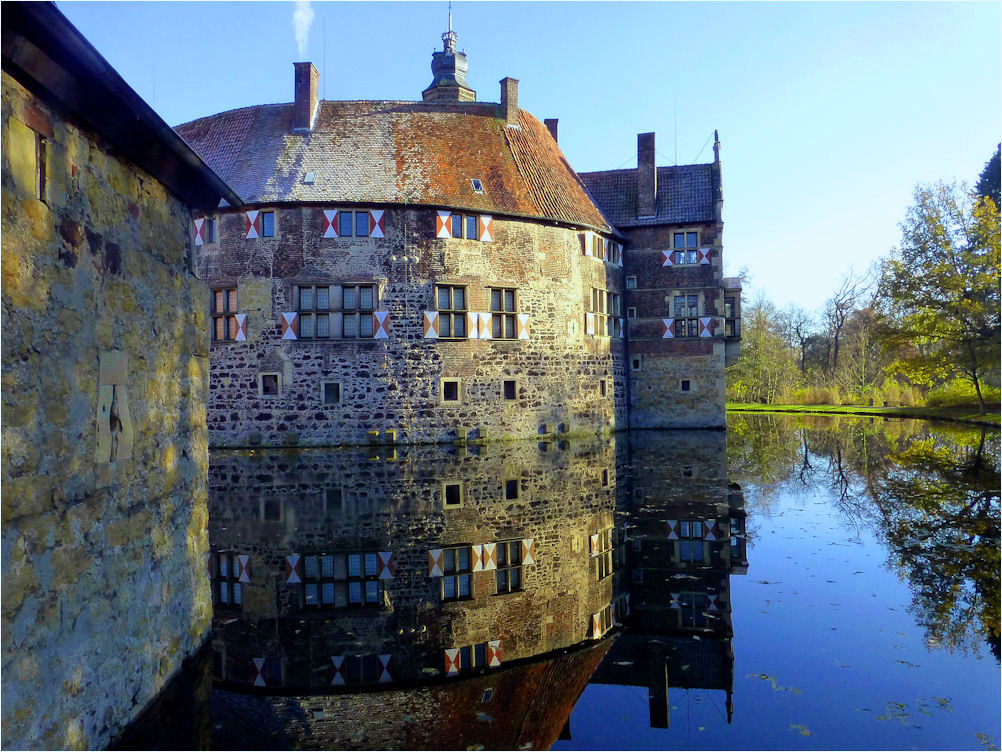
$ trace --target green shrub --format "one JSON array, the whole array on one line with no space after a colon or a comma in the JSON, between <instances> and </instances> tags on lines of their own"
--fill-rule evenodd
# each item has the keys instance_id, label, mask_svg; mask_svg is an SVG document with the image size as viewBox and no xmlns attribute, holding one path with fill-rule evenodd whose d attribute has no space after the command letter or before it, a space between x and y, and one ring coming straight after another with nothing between
<instances>
[{"instance_id":1,"label":"green shrub","mask_svg":"<svg viewBox=\"0 0 1002 752\"><path fill-rule=\"evenodd\" d=\"M978 405L978 397L973 385L970 381L962 379L955 379L931 389L926 395L925 405L931 407L965 407ZM998 404L1000 400L1000 389L982 384L982 393L986 404Z\"/></svg>"},{"instance_id":2,"label":"green shrub","mask_svg":"<svg viewBox=\"0 0 1002 752\"><path fill-rule=\"evenodd\" d=\"M809 405L840 405L840 398L837 387L819 387L811 386L795 390L792 394L792 404Z\"/></svg>"}]
</instances>

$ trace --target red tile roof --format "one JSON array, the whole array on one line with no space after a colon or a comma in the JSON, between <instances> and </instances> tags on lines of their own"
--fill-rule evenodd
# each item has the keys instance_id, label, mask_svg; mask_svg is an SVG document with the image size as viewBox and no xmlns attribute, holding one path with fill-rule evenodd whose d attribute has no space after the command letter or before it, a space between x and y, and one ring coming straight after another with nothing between
<instances>
[{"instance_id":1,"label":"red tile roof","mask_svg":"<svg viewBox=\"0 0 1002 752\"><path fill-rule=\"evenodd\" d=\"M225 112L178 126L175 130L249 203L296 202L414 204L457 208L496 214L548 219L609 231L612 227L592 201L545 126L525 111L519 111L519 128L506 127L494 103L444 104L383 101L321 102L312 133L291 133L293 104L263 105ZM482 180L484 193L474 192L471 178ZM307 171L316 173L313 185L302 182Z\"/></svg>"}]
</instances>

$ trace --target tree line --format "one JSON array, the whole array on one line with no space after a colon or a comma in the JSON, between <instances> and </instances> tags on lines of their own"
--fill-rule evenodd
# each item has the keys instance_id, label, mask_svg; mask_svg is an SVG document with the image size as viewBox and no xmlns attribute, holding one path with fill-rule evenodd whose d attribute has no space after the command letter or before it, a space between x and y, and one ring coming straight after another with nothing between
<instances>
[{"instance_id":1,"label":"tree line","mask_svg":"<svg viewBox=\"0 0 1002 752\"><path fill-rule=\"evenodd\" d=\"M963 184L918 185L902 226L902 243L860 275L850 271L820 308L812 312L794 304L780 309L763 292L742 307L742 356L727 372L728 401L776 404L977 405L982 413L999 402L1000 326L1000 145L982 172L973 191Z\"/></svg>"}]
</instances>

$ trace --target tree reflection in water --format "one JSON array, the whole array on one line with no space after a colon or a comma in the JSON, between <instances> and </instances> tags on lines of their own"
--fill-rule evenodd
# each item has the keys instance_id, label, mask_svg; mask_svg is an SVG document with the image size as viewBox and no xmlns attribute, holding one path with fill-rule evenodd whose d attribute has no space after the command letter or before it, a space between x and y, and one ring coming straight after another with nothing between
<instances>
[{"instance_id":1,"label":"tree reflection in water","mask_svg":"<svg viewBox=\"0 0 1002 752\"><path fill-rule=\"evenodd\" d=\"M997 660L1000 656L1000 585L999 432L994 430L863 418L731 414L728 421L729 477L747 488L814 488L819 483L829 486L844 522L858 533L867 530L888 544L891 564L909 581L912 597L911 612L925 631L927 645L976 654L984 640ZM756 499L768 499L771 494L749 494L750 509Z\"/></svg>"}]
</instances>

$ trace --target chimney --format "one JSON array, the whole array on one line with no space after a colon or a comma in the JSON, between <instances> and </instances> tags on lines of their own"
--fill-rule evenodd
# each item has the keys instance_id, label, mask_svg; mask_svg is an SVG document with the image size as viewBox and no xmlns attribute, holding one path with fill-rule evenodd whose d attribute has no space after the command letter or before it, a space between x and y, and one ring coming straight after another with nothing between
<instances>
[{"instance_id":1,"label":"chimney","mask_svg":"<svg viewBox=\"0 0 1002 752\"><path fill-rule=\"evenodd\" d=\"M720 160L720 149L721 145L719 139L718 131L715 128L714 135L714 146L713 144L714 162L715 164L719 164Z\"/></svg>"},{"instance_id":2,"label":"chimney","mask_svg":"<svg viewBox=\"0 0 1002 752\"><path fill-rule=\"evenodd\" d=\"M299 62L294 64L295 71L294 108L292 127L294 131L304 130L311 131L318 104L318 92L319 74L312 62Z\"/></svg>"},{"instance_id":3,"label":"chimney","mask_svg":"<svg viewBox=\"0 0 1002 752\"><path fill-rule=\"evenodd\" d=\"M722 209L723 203L720 155L720 147L721 147L717 130L714 130L714 144L713 148L714 156L714 161L711 167L711 173L714 197L715 215L715 220L719 222L722 221Z\"/></svg>"},{"instance_id":4,"label":"chimney","mask_svg":"<svg viewBox=\"0 0 1002 752\"><path fill-rule=\"evenodd\" d=\"M656 215L656 203L657 181L655 155L655 132L638 134L637 198L637 217L650 217Z\"/></svg>"},{"instance_id":5,"label":"chimney","mask_svg":"<svg viewBox=\"0 0 1002 752\"><path fill-rule=\"evenodd\" d=\"M506 77L500 81L501 89L501 96L500 115L506 122L508 126L518 126L518 87L519 81L510 77Z\"/></svg>"},{"instance_id":6,"label":"chimney","mask_svg":"<svg viewBox=\"0 0 1002 752\"><path fill-rule=\"evenodd\" d=\"M554 118L544 119L544 124L549 131L554 141L554 142L558 142L558 119Z\"/></svg>"}]
</instances>

